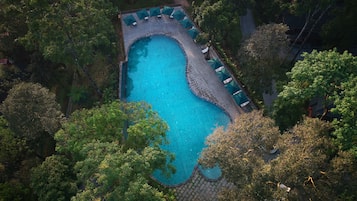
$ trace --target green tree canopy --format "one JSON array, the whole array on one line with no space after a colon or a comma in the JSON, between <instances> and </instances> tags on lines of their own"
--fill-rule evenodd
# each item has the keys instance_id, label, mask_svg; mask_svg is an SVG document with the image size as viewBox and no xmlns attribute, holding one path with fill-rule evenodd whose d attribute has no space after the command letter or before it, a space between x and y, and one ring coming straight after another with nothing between
<instances>
[{"instance_id":1,"label":"green tree canopy","mask_svg":"<svg viewBox=\"0 0 357 201\"><path fill-rule=\"evenodd\" d=\"M69 160L62 156L58 155L54 155L46 158L44 162L32 170L31 175L31 186L40 201L48 201L55 200L62 201L69 200L76 193L77 189L75 178L75 176L70 170L70 164Z\"/></svg>"},{"instance_id":2,"label":"green tree canopy","mask_svg":"<svg viewBox=\"0 0 357 201\"><path fill-rule=\"evenodd\" d=\"M29 48L38 48L43 53L44 57L58 63L73 64L87 65L93 62L93 54L98 50L103 52L115 49L114 38L114 31L110 19L115 13L114 9L108 1L101 0L99 1L67 1L53 2L31 1L29 5L30 9L28 12L29 17L28 24L28 31L26 35L22 40Z\"/></svg>"},{"instance_id":3,"label":"green tree canopy","mask_svg":"<svg viewBox=\"0 0 357 201\"><path fill-rule=\"evenodd\" d=\"M9 123L10 128L14 131L17 136L23 137L27 140L33 141L38 139L45 133L52 135L60 128L60 124L63 114L61 113L59 104L56 102L55 95L46 88L41 86L40 84L28 83L19 83L10 90L7 98L3 102L0 107L2 113Z\"/></svg>"},{"instance_id":4,"label":"green tree canopy","mask_svg":"<svg viewBox=\"0 0 357 201\"><path fill-rule=\"evenodd\" d=\"M72 191L65 186L72 186L73 182L68 175L76 175L76 182L80 187L73 195L72 200L94 200L98 199L113 200L166 200L167 196L149 183L153 182L151 176L154 170L160 169L168 175L174 170L170 164L173 159L173 155L161 149L160 145L167 143L165 138L168 127L151 108L147 103L124 103L116 101L93 108L75 111L69 119L63 123L62 129L57 132L55 136L57 143L56 150L68 158L70 163L63 161L61 156L56 156L47 160L40 166L33 170L34 174L31 185L36 189L37 196L45 196L49 201L53 196L68 197ZM48 179L39 173L47 168L46 172ZM53 165L58 164L62 171ZM41 187L47 182L48 184L46 188Z\"/></svg>"},{"instance_id":5,"label":"green tree canopy","mask_svg":"<svg viewBox=\"0 0 357 201\"><path fill-rule=\"evenodd\" d=\"M76 163L75 169L78 174L79 181L83 183L85 187L83 191L78 192L74 199L75 200L93 200L97 199L114 200L165 200L163 193L148 184L150 180L150 176L158 165L161 163L166 163L167 154L152 147L147 147L143 149L141 153L131 149L124 151L120 148L122 147L116 143L103 142L95 141L96 142L85 144L83 151L87 153L85 159Z\"/></svg>"},{"instance_id":6,"label":"green tree canopy","mask_svg":"<svg viewBox=\"0 0 357 201\"><path fill-rule=\"evenodd\" d=\"M322 178L324 175L320 172L327 172L326 166L328 166L330 158L336 150L332 143L331 139L328 137L331 126L329 124L317 119L310 118L306 118L302 123L297 125L290 131L284 133L279 140L277 144L279 148L280 154L276 159L271 161L270 173L274 183L281 183L291 188L291 191L284 196L294 199L301 199L305 196L313 200L327 198L331 195L329 192L334 187L330 186L326 187ZM275 196L282 196L281 191L275 192Z\"/></svg>"},{"instance_id":7,"label":"green tree canopy","mask_svg":"<svg viewBox=\"0 0 357 201\"><path fill-rule=\"evenodd\" d=\"M221 0L217 1L205 0L202 4L194 7L194 20L200 27L203 31L209 34L211 39L215 42L221 43L223 46L228 48L234 53L236 52L240 42L241 38L240 24L239 13L242 9L242 7L235 5L242 1L235 1ZM243 10L245 11L245 7Z\"/></svg>"},{"instance_id":8,"label":"green tree canopy","mask_svg":"<svg viewBox=\"0 0 357 201\"><path fill-rule=\"evenodd\" d=\"M131 148L140 151L149 145L158 148L162 144L167 143L165 138L167 129L168 129L167 124L162 121L156 112L152 111L151 106L143 102L137 103L133 103L111 102L113 103L106 104L90 109L83 109L79 111L75 111L64 125L61 130L56 133L55 138L57 142L57 150L63 153L70 152L76 160L81 158L82 160L80 152L85 144L92 142L94 140L98 140L101 142L117 142L125 149Z\"/></svg>"},{"instance_id":9,"label":"green tree canopy","mask_svg":"<svg viewBox=\"0 0 357 201\"><path fill-rule=\"evenodd\" d=\"M39 50L45 58L57 63L62 63L70 67L83 72L99 95L101 95L101 91L87 69L87 65L92 64L96 54L100 53L104 55L116 56L116 35L112 24L110 20L116 14L116 10L110 2L104 0L94 1L74 1L66 0L64 1L49 2L37 1L32 1L28 3L27 21L28 31L24 37L20 38L21 43L25 45L29 49Z\"/></svg>"},{"instance_id":10,"label":"green tree canopy","mask_svg":"<svg viewBox=\"0 0 357 201\"><path fill-rule=\"evenodd\" d=\"M331 110L342 117L333 121L335 129L334 134L337 138L336 140L340 145L341 150L352 150L356 157L357 155L357 75L350 75L348 80L341 84L341 92L337 91L334 96L334 102L336 107Z\"/></svg>"},{"instance_id":11,"label":"green tree canopy","mask_svg":"<svg viewBox=\"0 0 357 201\"><path fill-rule=\"evenodd\" d=\"M10 129L8 123L3 117L4 116L0 116L0 176L0 182L3 182L12 178L14 172L20 165L22 160L25 156L27 151L27 148L25 140L18 138L16 138L14 134Z\"/></svg>"},{"instance_id":12,"label":"green tree canopy","mask_svg":"<svg viewBox=\"0 0 357 201\"><path fill-rule=\"evenodd\" d=\"M255 111L249 113L243 114L232 123L229 126L226 131L222 128L216 129L213 134L208 137L206 143L208 147L204 149L198 162L205 167L214 167L217 163L222 170L223 176L233 183L239 188L244 186L252 182L252 172L257 171L264 163L264 156L269 153L269 151L273 149L280 134L272 119L263 116L261 112Z\"/></svg>"},{"instance_id":13,"label":"green tree canopy","mask_svg":"<svg viewBox=\"0 0 357 201\"><path fill-rule=\"evenodd\" d=\"M2 9L0 11L0 52L4 53L6 56L10 56L14 59L18 59L18 57L22 57L25 55L18 55L13 53L19 50L19 45L20 45L16 39L25 35L27 31L26 20L26 11L25 2L22 0L2 0L0 3Z\"/></svg>"},{"instance_id":14,"label":"green tree canopy","mask_svg":"<svg viewBox=\"0 0 357 201\"><path fill-rule=\"evenodd\" d=\"M35 199L29 186L30 170L33 167L37 165L39 161L33 157L33 152L26 143L26 140L18 137L10 130L9 124L3 116L0 116L0 200L22 200L25 198L30 201Z\"/></svg>"},{"instance_id":15,"label":"green tree canopy","mask_svg":"<svg viewBox=\"0 0 357 201\"><path fill-rule=\"evenodd\" d=\"M345 52L341 54L335 50L323 51L319 52L315 50L310 53L303 53L303 60L296 62L291 71L287 73L290 80L279 94L276 102L274 105L274 117L281 129L285 129L290 127L296 123L301 117L303 113L307 111L307 105L310 100L315 97L319 97L326 98L326 106L335 100L335 93L339 94L341 91L341 84L346 82L350 79L350 75L355 76L356 74L357 59L349 53Z\"/></svg>"},{"instance_id":16,"label":"green tree canopy","mask_svg":"<svg viewBox=\"0 0 357 201\"><path fill-rule=\"evenodd\" d=\"M357 159L349 152L338 152L338 148L333 144L330 136L331 124L325 122L315 118L307 118L281 136L272 119L265 117L259 112L254 111L251 113L242 115L233 122L225 131L221 128L217 129L207 140L208 147L204 150L199 160L202 165L211 167L217 164L221 167L224 177L235 184L236 188L221 192L220 199L225 200L303 200L309 199L314 200L342 200L355 199L356 186L354 181L357 177L355 170Z\"/></svg>"},{"instance_id":17,"label":"green tree canopy","mask_svg":"<svg viewBox=\"0 0 357 201\"><path fill-rule=\"evenodd\" d=\"M268 24L257 27L256 31L246 40L243 43L239 50L238 58L245 83L254 91L260 94L267 91L270 92L272 89L272 81L279 73L282 69L280 67L287 53L288 45L288 40L286 34L288 27L283 24Z\"/></svg>"}]
</instances>

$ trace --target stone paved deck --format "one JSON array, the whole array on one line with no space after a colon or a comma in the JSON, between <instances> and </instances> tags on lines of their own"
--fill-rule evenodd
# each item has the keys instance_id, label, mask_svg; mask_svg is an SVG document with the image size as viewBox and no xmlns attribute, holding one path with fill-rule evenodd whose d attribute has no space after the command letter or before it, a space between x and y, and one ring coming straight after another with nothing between
<instances>
[{"instance_id":1,"label":"stone paved deck","mask_svg":"<svg viewBox=\"0 0 357 201\"><path fill-rule=\"evenodd\" d=\"M223 178L214 181L210 181L201 175L198 168L196 168L192 176L189 181L188 181L183 185L176 187L175 186L176 193L176 197L178 201L214 201L219 200L217 196L219 192L220 191L225 188L229 189L234 188L233 184L228 182Z\"/></svg>"}]
</instances>

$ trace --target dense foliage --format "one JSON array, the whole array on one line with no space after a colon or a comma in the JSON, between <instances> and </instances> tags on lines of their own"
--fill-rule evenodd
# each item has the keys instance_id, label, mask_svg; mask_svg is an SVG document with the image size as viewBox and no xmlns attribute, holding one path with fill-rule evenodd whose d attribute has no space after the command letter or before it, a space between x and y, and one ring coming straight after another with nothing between
<instances>
[{"instance_id":1,"label":"dense foliage","mask_svg":"<svg viewBox=\"0 0 357 201\"><path fill-rule=\"evenodd\" d=\"M55 132L59 129L62 116L58 103L56 102L55 95L46 88L39 84L29 83L19 83L10 90L7 98L2 103L0 110L4 116L9 122L11 128L17 136L23 137L28 141L38 140L45 132L53 136Z\"/></svg>"},{"instance_id":2,"label":"dense foliage","mask_svg":"<svg viewBox=\"0 0 357 201\"><path fill-rule=\"evenodd\" d=\"M7 58L12 64L0 65L0 200L163 200L171 200L168 195L155 187L150 176L154 169L160 169L169 175L174 169L169 165L174 156L161 149L159 145L167 143L165 137L167 126L147 104L128 104L114 102L78 111L64 121L57 100L65 112L69 96L79 107L92 107L94 103L86 104L90 98L105 96L102 100L106 102L114 96L104 88L110 86L116 90L116 74L109 66L116 66L118 43L114 27L118 26L116 14L124 10L162 5L172 2L168 0L128 0L124 1L104 0L75 1L71 0L48 1L38 0L0 0L0 58ZM281 132L272 120L255 111L241 116L226 130L218 128L210 138L200 161L205 166L220 165L226 178L234 183L238 189L224 191L220 197L224 200L307 200L356 200L356 166L357 146L356 119L357 97L356 58L343 50L356 48L356 0L314 0L302 1L280 0L197 0L191 10L193 18L203 32L205 41L211 40L230 67L231 61L242 65L233 71L244 76L246 87L260 93L270 89L271 79L284 83L278 75L285 69L276 69L283 58L293 58L299 54L286 56L294 47L301 48L313 32L322 39L319 48L338 48L327 51L305 53L288 74L289 81L283 88L275 104L273 116ZM241 43L240 16L244 15L247 8L253 9L257 24L262 25L252 37ZM305 118L311 99L322 98L324 110L321 119L330 113L339 118L329 119L331 124L315 119ZM289 14L303 19L303 25L290 31L297 35L290 36L290 50L286 51L286 26L281 25ZM77 77L77 82L72 82L73 77ZM100 96L93 96L95 90ZM90 84L94 90L88 90Z\"/></svg>"},{"instance_id":3,"label":"dense foliage","mask_svg":"<svg viewBox=\"0 0 357 201\"><path fill-rule=\"evenodd\" d=\"M304 59L297 62L288 74L290 78L289 82L280 93L275 104L274 116L279 126L283 130L292 126L302 118L302 114L307 114L309 103L313 98L320 97L324 111L321 117L322 118L329 113L333 113L340 118L334 119L334 130L333 134L338 138L336 140L344 150L352 149L356 150L357 145L355 129L356 121L355 115L356 111L355 98L354 94L355 86L357 62L357 58L347 52L339 53L334 49L329 51L314 51L309 54L307 53L303 54ZM331 110L331 105L336 108Z\"/></svg>"},{"instance_id":4,"label":"dense foliage","mask_svg":"<svg viewBox=\"0 0 357 201\"><path fill-rule=\"evenodd\" d=\"M194 5L194 9L193 13L194 17L194 21L198 24L203 31L209 34L211 40L216 43L219 43L228 50L235 54L238 49L241 38L240 23L239 16L245 13L246 9L249 4L249 1L243 0L237 1L227 0L213 1L209 0L205 0L202 4L198 5Z\"/></svg>"},{"instance_id":5,"label":"dense foliage","mask_svg":"<svg viewBox=\"0 0 357 201\"><path fill-rule=\"evenodd\" d=\"M165 136L168 127L146 103L127 103L113 102L91 109L78 110L63 124L62 129L57 132L55 136L57 143L56 149L58 154L47 158L41 165L33 169L32 176L32 185L36 194L43 200L53 200L57 196L67 201L72 195L74 200L93 200L97 199L114 200L164 200L166 195L149 184L153 182L150 177L154 170L159 169L168 175L174 170L169 163L173 160L173 156L160 148L161 144L166 143Z\"/></svg>"},{"instance_id":6,"label":"dense foliage","mask_svg":"<svg viewBox=\"0 0 357 201\"><path fill-rule=\"evenodd\" d=\"M243 80L250 90L254 91L258 94L272 91L272 80L276 79L283 69L281 67L287 55L288 45L288 41L286 33L288 29L287 25L281 24L267 24L257 27L256 31L247 39L242 44L238 53L239 66L243 76Z\"/></svg>"},{"instance_id":7,"label":"dense foliage","mask_svg":"<svg viewBox=\"0 0 357 201\"><path fill-rule=\"evenodd\" d=\"M357 162L355 157L349 152L338 151L338 147L334 146L329 135L330 125L317 119L307 118L290 130L281 135L271 118L263 117L260 112L255 111L238 117L226 130L218 128L207 140L207 148L203 152L199 162L206 167L211 167L217 164L222 168L223 176L236 185L236 189L223 191L220 197L224 200L304 200L308 199L315 200L351 200L356 199L355 194L357 187L355 181L357 176L355 169Z\"/></svg>"}]
</instances>

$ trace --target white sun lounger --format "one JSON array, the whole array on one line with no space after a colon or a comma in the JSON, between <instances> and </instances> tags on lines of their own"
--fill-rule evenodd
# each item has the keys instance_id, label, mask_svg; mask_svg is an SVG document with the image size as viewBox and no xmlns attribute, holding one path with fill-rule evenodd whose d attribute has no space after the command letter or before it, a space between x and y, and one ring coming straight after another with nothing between
<instances>
[{"instance_id":1,"label":"white sun lounger","mask_svg":"<svg viewBox=\"0 0 357 201\"><path fill-rule=\"evenodd\" d=\"M223 70L224 68L224 66L222 66L220 67L216 69L215 68L215 72L219 72Z\"/></svg>"},{"instance_id":2,"label":"white sun lounger","mask_svg":"<svg viewBox=\"0 0 357 201\"><path fill-rule=\"evenodd\" d=\"M205 47L207 48L201 50L203 54L207 53L209 49L209 47Z\"/></svg>"},{"instance_id":3,"label":"white sun lounger","mask_svg":"<svg viewBox=\"0 0 357 201\"><path fill-rule=\"evenodd\" d=\"M224 84L227 84L232 81L232 78L230 77L223 81Z\"/></svg>"},{"instance_id":4,"label":"white sun lounger","mask_svg":"<svg viewBox=\"0 0 357 201\"><path fill-rule=\"evenodd\" d=\"M247 101L243 103L239 106L243 107L249 104L251 102Z\"/></svg>"},{"instance_id":5,"label":"white sun lounger","mask_svg":"<svg viewBox=\"0 0 357 201\"><path fill-rule=\"evenodd\" d=\"M242 92L242 90L239 90L237 91L232 94L233 96L238 94Z\"/></svg>"}]
</instances>

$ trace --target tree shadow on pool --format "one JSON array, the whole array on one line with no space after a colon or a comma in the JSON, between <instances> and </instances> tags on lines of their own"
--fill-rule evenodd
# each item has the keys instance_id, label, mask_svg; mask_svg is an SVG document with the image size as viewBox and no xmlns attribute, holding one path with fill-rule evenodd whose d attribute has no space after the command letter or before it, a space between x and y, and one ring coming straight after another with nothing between
<instances>
[{"instance_id":1,"label":"tree shadow on pool","mask_svg":"<svg viewBox=\"0 0 357 201\"><path fill-rule=\"evenodd\" d=\"M152 40L151 37L147 37L140 39L131 45L129 52L128 62L128 66L126 78L126 97L128 97L130 96L130 92L134 89L134 84L133 80L128 76L129 72L135 72L137 71L137 67L140 62L140 58L149 56L148 55L148 45L151 40Z\"/></svg>"},{"instance_id":2,"label":"tree shadow on pool","mask_svg":"<svg viewBox=\"0 0 357 201\"><path fill-rule=\"evenodd\" d=\"M126 81L126 87L125 85L126 89L125 91L126 93L126 98L130 96L130 94L134 87L133 85L133 81L128 75Z\"/></svg>"},{"instance_id":3,"label":"tree shadow on pool","mask_svg":"<svg viewBox=\"0 0 357 201\"><path fill-rule=\"evenodd\" d=\"M147 57L148 55L148 44L151 40L151 38L150 37L146 37L141 39L140 39L131 45L129 52L128 63L128 72L135 72L137 71L137 67L140 62L140 58Z\"/></svg>"}]
</instances>

